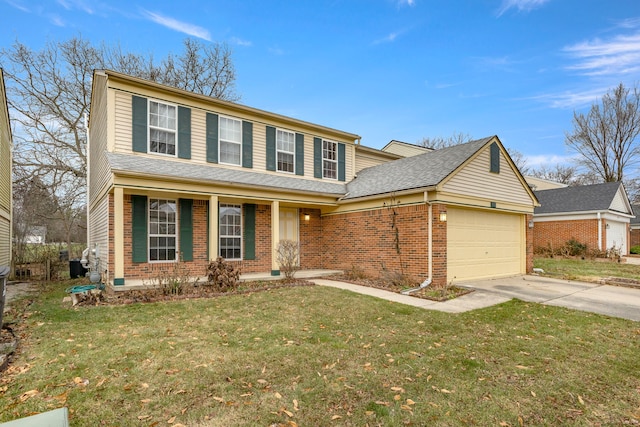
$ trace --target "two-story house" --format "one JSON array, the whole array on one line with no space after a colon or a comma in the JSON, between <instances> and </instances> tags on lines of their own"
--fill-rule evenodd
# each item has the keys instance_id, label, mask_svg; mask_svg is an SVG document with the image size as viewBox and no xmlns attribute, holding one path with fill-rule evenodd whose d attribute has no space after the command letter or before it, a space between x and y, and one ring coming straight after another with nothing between
<instances>
[{"instance_id":1,"label":"two-story house","mask_svg":"<svg viewBox=\"0 0 640 427\"><path fill-rule=\"evenodd\" d=\"M0 271L5 267L10 267L11 259L12 215L12 134L10 125L6 92L6 87L4 83L4 77L2 69L0 67Z\"/></svg>"},{"instance_id":2,"label":"two-story house","mask_svg":"<svg viewBox=\"0 0 640 427\"><path fill-rule=\"evenodd\" d=\"M168 264L181 258L194 276L203 276L208 260L218 257L241 264L242 272L280 272L274 253L279 242L284 239L300 242L299 266L303 269L349 269L355 266L371 276L389 270L436 282L526 273L533 267L528 224L537 201L496 136L407 158L361 145L359 135L180 90L110 71L95 71L93 82L89 139L89 242L100 249L103 279L116 287L155 277Z\"/></svg>"}]
</instances>

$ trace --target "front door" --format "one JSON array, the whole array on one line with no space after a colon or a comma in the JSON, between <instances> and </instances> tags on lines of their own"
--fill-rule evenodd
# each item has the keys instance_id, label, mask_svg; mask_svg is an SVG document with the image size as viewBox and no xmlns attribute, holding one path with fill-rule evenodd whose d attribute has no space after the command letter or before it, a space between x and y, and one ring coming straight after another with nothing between
<instances>
[{"instance_id":1,"label":"front door","mask_svg":"<svg viewBox=\"0 0 640 427\"><path fill-rule=\"evenodd\" d=\"M296 242L299 242L299 217L297 208L292 208L280 207L279 220L280 224L279 228L280 240L288 240Z\"/></svg>"}]
</instances>

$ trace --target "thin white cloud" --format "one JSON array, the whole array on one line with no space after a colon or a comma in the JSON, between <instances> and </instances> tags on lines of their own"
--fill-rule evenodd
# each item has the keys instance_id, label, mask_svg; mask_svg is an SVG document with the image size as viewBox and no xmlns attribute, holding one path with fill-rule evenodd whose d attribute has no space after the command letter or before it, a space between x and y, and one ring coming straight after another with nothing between
<instances>
[{"instance_id":1,"label":"thin white cloud","mask_svg":"<svg viewBox=\"0 0 640 427\"><path fill-rule=\"evenodd\" d=\"M570 70L575 70L587 76L616 75L622 75L640 72L640 31L634 34L628 35L618 35L606 40L596 38L592 40L583 42L563 48L564 52L577 59L578 63L565 67Z\"/></svg>"},{"instance_id":2,"label":"thin white cloud","mask_svg":"<svg viewBox=\"0 0 640 427\"><path fill-rule=\"evenodd\" d=\"M23 12L29 13L32 11L21 3L23 2L21 2L9 0L5 0L6 3L15 8Z\"/></svg>"},{"instance_id":3,"label":"thin white cloud","mask_svg":"<svg viewBox=\"0 0 640 427\"><path fill-rule=\"evenodd\" d=\"M251 41L241 39L237 37L231 37L230 42L233 44L245 47L253 46Z\"/></svg>"},{"instance_id":4,"label":"thin white cloud","mask_svg":"<svg viewBox=\"0 0 640 427\"><path fill-rule=\"evenodd\" d=\"M529 99L540 101L548 104L551 108L566 109L572 108L573 109L591 105L599 100L611 88L605 88L600 87L582 91L567 91L560 93L550 93L528 98Z\"/></svg>"},{"instance_id":5,"label":"thin white cloud","mask_svg":"<svg viewBox=\"0 0 640 427\"><path fill-rule=\"evenodd\" d=\"M51 14L50 16L49 14L49 19L53 25L55 25L60 27L64 27L67 25L66 24L63 19L59 16L55 14Z\"/></svg>"},{"instance_id":6,"label":"thin white cloud","mask_svg":"<svg viewBox=\"0 0 640 427\"><path fill-rule=\"evenodd\" d=\"M196 25L180 21L171 17L169 17L153 12L142 9L142 13L144 17L158 24L179 32L185 33L185 34L203 39L209 41L213 40L208 30Z\"/></svg>"},{"instance_id":7,"label":"thin white cloud","mask_svg":"<svg viewBox=\"0 0 640 427\"><path fill-rule=\"evenodd\" d=\"M509 10L512 9L517 9L518 12L528 12L534 9L538 8L542 6L550 0L503 0L502 4L498 10L497 15L499 17Z\"/></svg>"},{"instance_id":8,"label":"thin white cloud","mask_svg":"<svg viewBox=\"0 0 640 427\"><path fill-rule=\"evenodd\" d=\"M408 6L412 7L415 6L416 1L414 0L397 0L398 7L399 6Z\"/></svg>"},{"instance_id":9,"label":"thin white cloud","mask_svg":"<svg viewBox=\"0 0 640 427\"><path fill-rule=\"evenodd\" d=\"M527 166L534 169L541 166L545 166L561 164L571 164L575 162L575 155L569 155L545 154L539 155L523 155Z\"/></svg>"},{"instance_id":10,"label":"thin white cloud","mask_svg":"<svg viewBox=\"0 0 640 427\"><path fill-rule=\"evenodd\" d=\"M396 31L392 32L381 38L373 41L372 44L375 45L395 42L396 40L397 39L408 31L408 29L403 29Z\"/></svg>"}]
</instances>

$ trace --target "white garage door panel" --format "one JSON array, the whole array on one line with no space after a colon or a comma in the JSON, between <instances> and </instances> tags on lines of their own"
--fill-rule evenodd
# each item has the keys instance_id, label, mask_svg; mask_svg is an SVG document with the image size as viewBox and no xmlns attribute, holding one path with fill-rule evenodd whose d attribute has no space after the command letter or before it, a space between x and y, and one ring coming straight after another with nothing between
<instances>
[{"instance_id":1,"label":"white garage door panel","mask_svg":"<svg viewBox=\"0 0 640 427\"><path fill-rule=\"evenodd\" d=\"M456 281L513 275L521 273L523 252L522 237L522 217L518 215L503 214L484 211L457 209L449 208L447 215L447 249L448 281Z\"/></svg>"},{"instance_id":2,"label":"white garage door panel","mask_svg":"<svg viewBox=\"0 0 640 427\"><path fill-rule=\"evenodd\" d=\"M627 232L627 226L625 223L610 221L608 221L607 224L610 228L606 230L606 249L616 248L620 250L623 255L627 254L626 240Z\"/></svg>"}]
</instances>

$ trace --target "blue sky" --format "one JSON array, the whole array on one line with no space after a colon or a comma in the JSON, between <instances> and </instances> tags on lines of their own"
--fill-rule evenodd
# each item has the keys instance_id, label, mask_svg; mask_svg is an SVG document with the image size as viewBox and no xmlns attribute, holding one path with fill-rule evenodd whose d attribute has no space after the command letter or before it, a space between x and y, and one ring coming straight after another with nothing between
<instances>
[{"instance_id":1,"label":"blue sky","mask_svg":"<svg viewBox=\"0 0 640 427\"><path fill-rule=\"evenodd\" d=\"M96 43L119 44L126 50L162 57L169 51L179 53L184 37L226 43L233 49L240 103L361 135L363 144L380 149L392 139L416 143L424 137L446 137L458 132L477 138L498 134L504 145L524 153L530 166L563 162L569 154L564 146L564 133L572 130L573 111L586 112L593 102L621 82L631 87L640 80L640 0L378 0L200 1L0 0L0 47L9 47L16 39L38 50L49 40L63 40L79 35Z\"/></svg>"}]
</instances>

